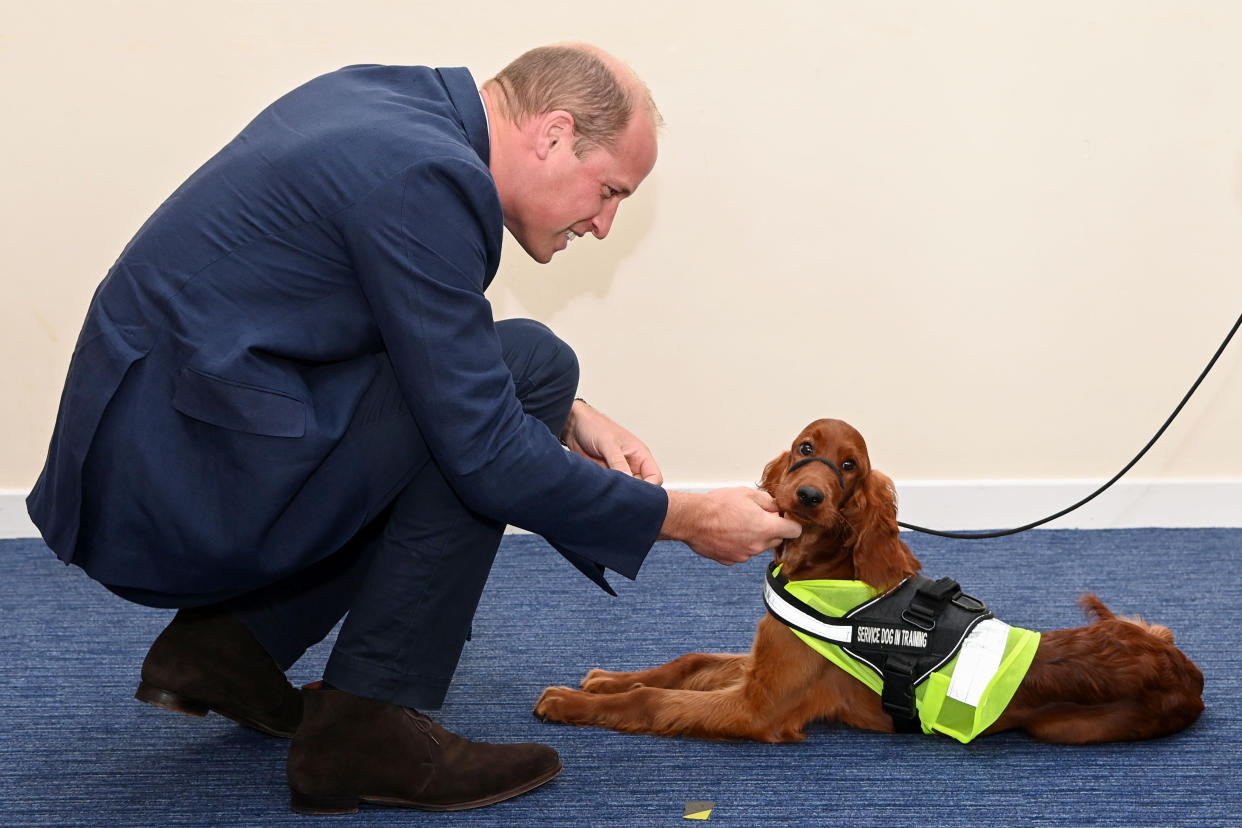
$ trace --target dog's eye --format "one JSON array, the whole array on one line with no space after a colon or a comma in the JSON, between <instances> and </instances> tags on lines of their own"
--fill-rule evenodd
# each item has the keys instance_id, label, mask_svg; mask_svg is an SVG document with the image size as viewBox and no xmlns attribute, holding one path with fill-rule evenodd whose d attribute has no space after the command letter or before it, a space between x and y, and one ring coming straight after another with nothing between
<instances>
[{"instance_id":1,"label":"dog's eye","mask_svg":"<svg viewBox=\"0 0 1242 828\"><path fill-rule=\"evenodd\" d=\"M856 461L852 460L847 460L842 463L841 467L843 471L851 471L855 470L857 466Z\"/></svg>"},{"instance_id":2,"label":"dog's eye","mask_svg":"<svg viewBox=\"0 0 1242 828\"><path fill-rule=\"evenodd\" d=\"M809 456L813 454L814 450L812 443L808 442L803 442L798 449L799 453L803 456Z\"/></svg>"}]
</instances>

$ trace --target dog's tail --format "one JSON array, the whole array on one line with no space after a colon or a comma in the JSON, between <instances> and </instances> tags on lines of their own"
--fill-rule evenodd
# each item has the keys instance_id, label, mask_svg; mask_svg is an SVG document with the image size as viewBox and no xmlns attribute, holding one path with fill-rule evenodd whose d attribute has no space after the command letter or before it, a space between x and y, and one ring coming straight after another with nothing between
<instances>
[{"instance_id":1,"label":"dog's tail","mask_svg":"<svg viewBox=\"0 0 1242 828\"><path fill-rule=\"evenodd\" d=\"M1080 599L1079 603L1093 623L1112 620L1117 620L1136 625L1170 644L1174 642L1174 637L1170 629L1161 625L1151 625L1139 616L1127 616L1117 617L1095 594L1086 594Z\"/></svg>"}]
</instances>

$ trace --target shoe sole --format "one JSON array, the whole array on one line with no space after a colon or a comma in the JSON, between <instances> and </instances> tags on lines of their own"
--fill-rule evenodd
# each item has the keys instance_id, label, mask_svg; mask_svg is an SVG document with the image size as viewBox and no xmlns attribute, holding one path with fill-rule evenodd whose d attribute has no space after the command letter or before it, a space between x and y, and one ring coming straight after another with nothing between
<instances>
[{"instance_id":1,"label":"shoe sole","mask_svg":"<svg viewBox=\"0 0 1242 828\"><path fill-rule=\"evenodd\" d=\"M213 706L149 684L141 680L135 695L136 699L160 708L185 715L201 718L206 717L209 712L214 712L250 729L279 738L292 738L294 732L276 729L243 714L238 714L228 710Z\"/></svg>"},{"instance_id":2,"label":"shoe sole","mask_svg":"<svg viewBox=\"0 0 1242 828\"><path fill-rule=\"evenodd\" d=\"M444 812L480 808L501 802L528 792L549 782L561 773L563 766L559 761L557 766L544 774L512 789L480 799L459 803L442 804L436 803L422 803L412 800L388 797L379 797L362 795L341 797L329 797L311 796L291 790L291 809L301 815L340 815L357 813L363 804L369 805L408 808L427 811Z\"/></svg>"}]
</instances>

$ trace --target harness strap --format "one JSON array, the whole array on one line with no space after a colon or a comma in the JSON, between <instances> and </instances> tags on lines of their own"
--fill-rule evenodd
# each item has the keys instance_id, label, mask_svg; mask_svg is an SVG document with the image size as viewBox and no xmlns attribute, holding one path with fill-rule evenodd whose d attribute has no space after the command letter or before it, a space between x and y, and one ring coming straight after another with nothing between
<instances>
[{"instance_id":1,"label":"harness strap","mask_svg":"<svg viewBox=\"0 0 1242 828\"><path fill-rule=\"evenodd\" d=\"M853 640L854 625L850 621L824 614L787 592L785 586L789 582L784 576L776 573L779 564L773 562L768 568L764 591L764 599L767 609L779 620L788 626L815 638L837 644L850 644Z\"/></svg>"},{"instance_id":2,"label":"harness strap","mask_svg":"<svg viewBox=\"0 0 1242 828\"><path fill-rule=\"evenodd\" d=\"M915 700L914 685L916 661L907 655L896 655L887 659L883 671L883 691L881 695L882 706L886 713L892 718L895 730L902 733L914 733L921 732L920 720L917 713Z\"/></svg>"},{"instance_id":3,"label":"harness strap","mask_svg":"<svg viewBox=\"0 0 1242 828\"><path fill-rule=\"evenodd\" d=\"M788 591L789 580L779 573L780 564L773 562L768 568L764 591L765 606L777 619L799 633L836 646L848 656L872 669L882 679L881 702L898 732L918 732L922 730L914 689L961 650L964 640L977 625L993 616L982 602L962 592L959 584L951 578L931 579L917 575L905 580L888 592L862 603L838 617L823 613Z\"/></svg>"}]
</instances>

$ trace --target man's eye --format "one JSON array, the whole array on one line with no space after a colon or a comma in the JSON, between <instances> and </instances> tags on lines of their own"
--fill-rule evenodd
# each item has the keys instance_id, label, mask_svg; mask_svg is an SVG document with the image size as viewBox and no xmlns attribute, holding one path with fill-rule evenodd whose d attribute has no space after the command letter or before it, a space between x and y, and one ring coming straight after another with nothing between
<instances>
[{"instance_id":1,"label":"man's eye","mask_svg":"<svg viewBox=\"0 0 1242 828\"><path fill-rule=\"evenodd\" d=\"M843 471L851 471L855 470L857 466L856 461L851 459L843 462L841 467Z\"/></svg>"},{"instance_id":2,"label":"man's eye","mask_svg":"<svg viewBox=\"0 0 1242 828\"><path fill-rule=\"evenodd\" d=\"M619 191L609 186L605 186L604 195L605 199L610 199L619 195Z\"/></svg>"},{"instance_id":3,"label":"man's eye","mask_svg":"<svg viewBox=\"0 0 1242 828\"><path fill-rule=\"evenodd\" d=\"M814 448L810 442L803 442L798 449L799 453L803 456L809 456L813 454Z\"/></svg>"}]
</instances>

